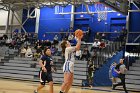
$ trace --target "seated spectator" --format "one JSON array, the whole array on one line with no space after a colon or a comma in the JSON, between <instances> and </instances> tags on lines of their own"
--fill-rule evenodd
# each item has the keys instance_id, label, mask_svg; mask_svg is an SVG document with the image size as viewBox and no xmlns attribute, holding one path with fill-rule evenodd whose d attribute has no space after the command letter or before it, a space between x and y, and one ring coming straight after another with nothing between
<instances>
[{"instance_id":1,"label":"seated spectator","mask_svg":"<svg viewBox=\"0 0 140 93\"><path fill-rule=\"evenodd\" d=\"M12 41L13 40L8 38L6 41L6 46L10 46L10 45Z\"/></svg>"},{"instance_id":2,"label":"seated spectator","mask_svg":"<svg viewBox=\"0 0 140 93\"><path fill-rule=\"evenodd\" d=\"M96 39L94 43L93 43L90 51L92 52L94 50L95 53L99 48L101 43L100 41Z\"/></svg>"},{"instance_id":3,"label":"seated spectator","mask_svg":"<svg viewBox=\"0 0 140 93\"><path fill-rule=\"evenodd\" d=\"M53 45L52 45L50 49L53 56L54 54L55 56L55 52L56 53L58 49Z\"/></svg>"},{"instance_id":4,"label":"seated spectator","mask_svg":"<svg viewBox=\"0 0 140 93\"><path fill-rule=\"evenodd\" d=\"M91 87L92 89L93 83L93 76L94 66L92 61L90 61L92 60L88 61L88 79L89 87Z\"/></svg>"},{"instance_id":5,"label":"seated spectator","mask_svg":"<svg viewBox=\"0 0 140 93\"><path fill-rule=\"evenodd\" d=\"M91 56L90 55L88 48L86 48L88 47L84 48L81 58L82 61L83 59L87 61L89 60L87 59Z\"/></svg>"},{"instance_id":6,"label":"seated spectator","mask_svg":"<svg viewBox=\"0 0 140 93\"><path fill-rule=\"evenodd\" d=\"M21 48L20 57L25 57L26 52L26 48L24 47Z\"/></svg>"},{"instance_id":7,"label":"seated spectator","mask_svg":"<svg viewBox=\"0 0 140 93\"><path fill-rule=\"evenodd\" d=\"M31 48L28 46L25 54L25 57L27 57L31 58L33 55Z\"/></svg>"},{"instance_id":8,"label":"seated spectator","mask_svg":"<svg viewBox=\"0 0 140 93\"><path fill-rule=\"evenodd\" d=\"M80 60L81 56L81 50L77 50L76 53L75 57L76 57L77 60Z\"/></svg>"},{"instance_id":9,"label":"seated spectator","mask_svg":"<svg viewBox=\"0 0 140 93\"><path fill-rule=\"evenodd\" d=\"M9 47L14 49L16 44L16 40L14 39L13 38Z\"/></svg>"},{"instance_id":10,"label":"seated spectator","mask_svg":"<svg viewBox=\"0 0 140 93\"><path fill-rule=\"evenodd\" d=\"M100 48L105 48L106 46L105 42L102 40L100 43L99 49Z\"/></svg>"},{"instance_id":11,"label":"seated spectator","mask_svg":"<svg viewBox=\"0 0 140 93\"><path fill-rule=\"evenodd\" d=\"M56 34L54 37L53 44L55 45L59 43L58 38L58 36Z\"/></svg>"},{"instance_id":12,"label":"seated spectator","mask_svg":"<svg viewBox=\"0 0 140 93\"><path fill-rule=\"evenodd\" d=\"M45 40L43 43L42 48L43 46L43 49L47 47L50 48L52 43L51 42L50 40Z\"/></svg>"},{"instance_id":13,"label":"seated spectator","mask_svg":"<svg viewBox=\"0 0 140 93\"><path fill-rule=\"evenodd\" d=\"M71 42L74 38L73 34L71 32L68 37L69 42L71 43Z\"/></svg>"},{"instance_id":14,"label":"seated spectator","mask_svg":"<svg viewBox=\"0 0 140 93\"><path fill-rule=\"evenodd\" d=\"M37 61L38 57L39 59L42 54L42 51L41 46L37 46L36 49L36 53L35 51L33 60L36 61Z\"/></svg>"}]
</instances>

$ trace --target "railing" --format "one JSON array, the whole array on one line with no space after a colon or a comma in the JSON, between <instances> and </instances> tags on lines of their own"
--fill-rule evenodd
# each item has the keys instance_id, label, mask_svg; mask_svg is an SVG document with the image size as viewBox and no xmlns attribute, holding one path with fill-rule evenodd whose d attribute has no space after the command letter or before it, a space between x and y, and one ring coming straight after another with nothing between
<instances>
[{"instance_id":1,"label":"railing","mask_svg":"<svg viewBox=\"0 0 140 93\"><path fill-rule=\"evenodd\" d=\"M125 63L126 63L128 70L130 65L131 67L132 65L132 63L136 62L134 61L140 58L140 43L129 43L126 45L125 58Z\"/></svg>"},{"instance_id":2,"label":"railing","mask_svg":"<svg viewBox=\"0 0 140 93\"><path fill-rule=\"evenodd\" d=\"M95 68L99 68L101 66L110 58L119 51L123 49L121 48L124 48L123 43L122 43L118 41L113 41L115 42L111 41L107 41L109 42L104 42L104 43L106 46L104 48L102 47L95 49L97 50L90 51L93 43L82 43L81 48L86 47L87 47L90 52L90 55L89 60L91 60L92 61Z\"/></svg>"},{"instance_id":3,"label":"railing","mask_svg":"<svg viewBox=\"0 0 140 93\"><path fill-rule=\"evenodd\" d=\"M112 42L110 41L106 46L105 48L101 48L98 52L97 50L96 57L93 61L95 68L99 68L101 66L105 63L106 63L106 61L114 55L124 47L124 45L123 47L121 42Z\"/></svg>"},{"instance_id":4,"label":"railing","mask_svg":"<svg viewBox=\"0 0 140 93\"><path fill-rule=\"evenodd\" d=\"M129 70L129 67L133 65L132 64L136 62L136 60L139 60L140 58L140 54L139 56L134 54L133 56L133 54L131 55L132 54L125 56L125 63L128 70Z\"/></svg>"},{"instance_id":5,"label":"railing","mask_svg":"<svg viewBox=\"0 0 140 93\"><path fill-rule=\"evenodd\" d=\"M127 43L140 43L140 32L129 32L128 35L128 39Z\"/></svg>"}]
</instances>

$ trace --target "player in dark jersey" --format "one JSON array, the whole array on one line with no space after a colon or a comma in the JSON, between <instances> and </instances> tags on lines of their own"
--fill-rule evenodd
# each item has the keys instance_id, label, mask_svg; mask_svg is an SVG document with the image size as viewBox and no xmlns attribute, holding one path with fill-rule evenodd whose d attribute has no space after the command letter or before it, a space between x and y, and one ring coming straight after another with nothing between
<instances>
[{"instance_id":1,"label":"player in dark jersey","mask_svg":"<svg viewBox=\"0 0 140 93\"><path fill-rule=\"evenodd\" d=\"M47 81L48 81L50 88L49 89L49 93L53 93L53 86L52 71L52 66L53 64L51 56L51 50L48 48L47 47L44 51L44 54L41 58L39 62L39 64L41 67L40 73L39 74L40 80L40 84L36 90L35 89L34 93L38 93L38 91L44 87L46 82Z\"/></svg>"}]
</instances>

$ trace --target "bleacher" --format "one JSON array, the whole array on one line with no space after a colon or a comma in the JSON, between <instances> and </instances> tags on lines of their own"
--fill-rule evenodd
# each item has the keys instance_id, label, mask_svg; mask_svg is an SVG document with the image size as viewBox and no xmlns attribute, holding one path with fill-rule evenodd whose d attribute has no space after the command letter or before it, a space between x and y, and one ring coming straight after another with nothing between
<instances>
[{"instance_id":1,"label":"bleacher","mask_svg":"<svg viewBox=\"0 0 140 93\"><path fill-rule=\"evenodd\" d=\"M126 75L126 87L130 89L140 90L140 71L139 73L140 69L140 60L139 59L135 61L137 62L131 64L133 65L129 67L129 70L127 74Z\"/></svg>"},{"instance_id":2,"label":"bleacher","mask_svg":"<svg viewBox=\"0 0 140 93\"><path fill-rule=\"evenodd\" d=\"M24 80L35 81L39 81L39 80L38 76L40 67L38 63L38 61L32 61L32 59L30 58L26 58L14 57L13 59L9 59L8 61L3 63L3 64L0 65L0 77L3 78L15 79ZM88 79L87 78L87 62L85 61L76 61L75 63L75 67L74 80L73 85L80 85L82 84L82 80ZM61 57L59 56L55 56L53 57L54 61L55 66L56 64L57 72L53 73L54 84L55 83L60 83L60 85L63 81L63 74L62 70L63 62Z\"/></svg>"}]
</instances>

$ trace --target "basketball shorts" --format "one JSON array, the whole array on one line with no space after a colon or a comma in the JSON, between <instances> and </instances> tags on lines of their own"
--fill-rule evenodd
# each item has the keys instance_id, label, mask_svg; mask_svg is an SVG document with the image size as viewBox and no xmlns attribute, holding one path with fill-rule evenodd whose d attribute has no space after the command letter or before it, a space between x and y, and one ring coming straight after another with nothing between
<instances>
[{"instance_id":1,"label":"basketball shorts","mask_svg":"<svg viewBox=\"0 0 140 93\"><path fill-rule=\"evenodd\" d=\"M74 62L68 61L66 61L63 66L63 72L68 72L73 73L74 71Z\"/></svg>"},{"instance_id":2,"label":"basketball shorts","mask_svg":"<svg viewBox=\"0 0 140 93\"><path fill-rule=\"evenodd\" d=\"M46 72L40 71L40 81L41 85L45 85L46 81L49 82L53 81L52 77L52 73L50 72Z\"/></svg>"}]
</instances>

